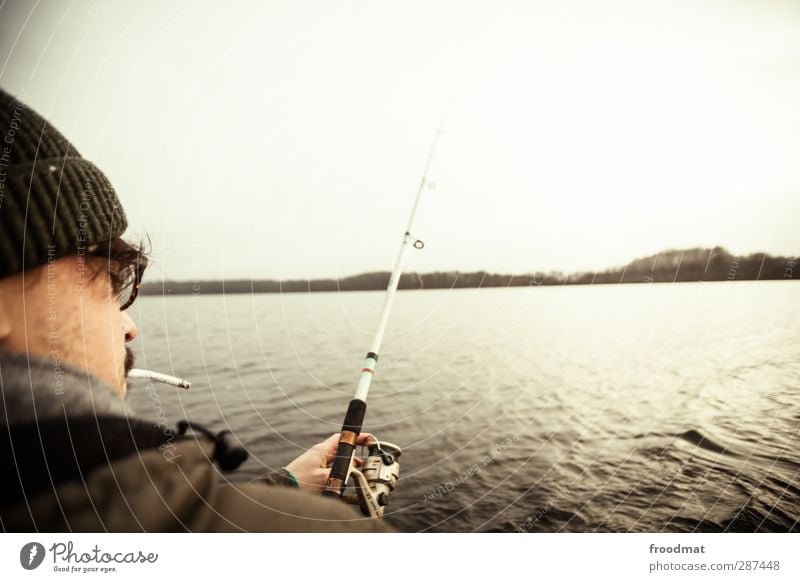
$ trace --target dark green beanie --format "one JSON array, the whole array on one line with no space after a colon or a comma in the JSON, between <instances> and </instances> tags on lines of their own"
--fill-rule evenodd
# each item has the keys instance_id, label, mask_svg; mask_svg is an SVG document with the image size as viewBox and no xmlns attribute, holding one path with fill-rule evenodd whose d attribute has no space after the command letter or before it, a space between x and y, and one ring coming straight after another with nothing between
<instances>
[{"instance_id":1,"label":"dark green beanie","mask_svg":"<svg viewBox=\"0 0 800 582\"><path fill-rule=\"evenodd\" d=\"M37 113L0 88L0 279L42 265L59 257L72 254L82 255L91 247L105 244L123 233L127 225L125 214L109 181L95 165L84 159L65 137Z\"/></svg>"}]
</instances>

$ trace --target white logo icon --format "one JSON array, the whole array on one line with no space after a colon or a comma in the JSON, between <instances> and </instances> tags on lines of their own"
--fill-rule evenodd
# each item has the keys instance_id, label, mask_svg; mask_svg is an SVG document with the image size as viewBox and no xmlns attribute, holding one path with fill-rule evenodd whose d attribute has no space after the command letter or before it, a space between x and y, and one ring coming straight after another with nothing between
<instances>
[{"instance_id":1,"label":"white logo icon","mask_svg":"<svg viewBox=\"0 0 800 582\"><path fill-rule=\"evenodd\" d=\"M32 570L38 567L44 559L45 555L45 550L43 545L37 542L30 542L23 546L20 552L20 562L23 568L27 570Z\"/></svg>"}]
</instances>

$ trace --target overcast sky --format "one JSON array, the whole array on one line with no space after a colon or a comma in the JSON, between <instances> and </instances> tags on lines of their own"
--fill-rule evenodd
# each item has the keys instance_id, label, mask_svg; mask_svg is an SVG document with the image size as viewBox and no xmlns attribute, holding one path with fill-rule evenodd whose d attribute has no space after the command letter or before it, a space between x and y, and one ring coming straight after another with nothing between
<instances>
[{"instance_id":1,"label":"overcast sky","mask_svg":"<svg viewBox=\"0 0 800 582\"><path fill-rule=\"evenodd\" d=\"M800 1L724 0L504 2L356 1L151 2L120 0L80 0L0 3L0 83L46 116L107 173L123 201L133 233L149 232L157 266L150 276L187 279L228 277L307 278L344 275L391 268L441 111L446 110L445 128L429 176L437 188L425 191L414 232L427 246L409 257L406 269L512 272L600 269L669 248L722 245L735 252L800 253Z\"/></svg>"}]
</instances>

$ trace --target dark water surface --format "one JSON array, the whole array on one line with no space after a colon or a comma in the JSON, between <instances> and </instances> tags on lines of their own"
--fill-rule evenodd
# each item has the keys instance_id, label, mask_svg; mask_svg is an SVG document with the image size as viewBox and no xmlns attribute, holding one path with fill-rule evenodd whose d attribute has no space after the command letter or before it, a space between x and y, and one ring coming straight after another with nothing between
<instances>
[{"instance_id":1,"label":"dark water surface","mask_svg":"<svg viewBox=\"0 0 800 582\"><path fill-rule=\"evenodd\" d=\"M392 498L387 519L398 529L409 531L797 531L800 512L800 285L792 282L756 282L408 291L398 294L370 396L366 430L404 447L400 485ZM339 428L384 298L380 292L302 294L140 298L134 315L141 335L134 345L138 365L188 378L195 384L189 392L136 385L131 394L131 405L147 418L162 414L171 425L185 417L217 429L230 428L253 454L233 480L245 480L282 465Z\"/></svg>"}]
</instances>

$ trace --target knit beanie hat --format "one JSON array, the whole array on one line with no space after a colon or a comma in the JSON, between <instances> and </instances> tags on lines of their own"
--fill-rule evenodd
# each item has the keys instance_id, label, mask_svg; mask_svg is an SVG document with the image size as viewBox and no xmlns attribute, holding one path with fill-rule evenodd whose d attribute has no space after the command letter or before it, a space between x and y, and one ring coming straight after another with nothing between
<instances>
[{"instance_id":1,"label":"knit beanie hat","mask_svg":"<svg viewBox=\"0 0 800 582\"><path fill-rule=\"evenodd\" d=\"M123 233L127 226L125 214L108 179L95 165L83 158L67 139L42 117L0 88L0 279L46 263L66 255L84 253L90 246L106 244Z\"/></svg>"}]
</instances>

